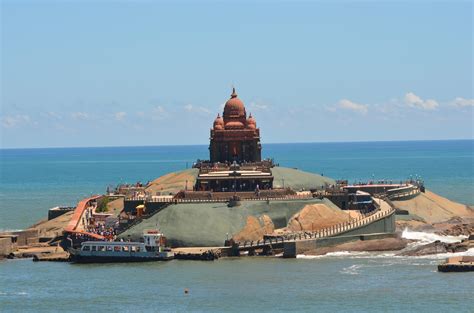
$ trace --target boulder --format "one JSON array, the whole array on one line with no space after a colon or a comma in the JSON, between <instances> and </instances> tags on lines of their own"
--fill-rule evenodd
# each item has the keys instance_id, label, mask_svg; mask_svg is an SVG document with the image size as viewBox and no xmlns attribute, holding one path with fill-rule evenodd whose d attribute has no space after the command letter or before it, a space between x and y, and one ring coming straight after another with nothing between
<instances>
[{"instance_id":1,"label":"boulder","mask_svg":"<svg viewBox=\"0 0 474 313\"><path fill-rule=\"evenodd\" d=\"M447 253L452 253L463 252L467 251L469 247L467 243L445 243L438 241L437 241L418 247L412 250L405 251L399 254L401 256L419 256L436 254Z\"/></svg>"},{"instance_id":2,"label":"boulder","mask_svg":"<svg viewBox=\"0 0 474 313\"><path fill-rule=\"evenodd\" d=\"M265 234L273 233L274 229L274 224L269 216L264 214L258 218L254 216L248 216L244 228L232 237L233 240L237 242L262 240Z\"/></svg>"},{"instance_id":3,"label":"boulder","mask_svg":"<svg viewBox=\"0 0 474 313\"><path fill-rule=\"evenodd\" d=\"M288 223L287 230L290 231L311 231L320 229L324 228L340 223L345 222L350 220L350 215L343 211L334 207L330 207L325 204L310 204L303 207L301 211L292 216Z\"/></svg>"},{"instance_id":4,"label":"boulder","mask_svg":"<svg viewBox=\"0 0 474 313\"><path fill-rule=\"evenodd\" d=\"M356 252L365 251L398 251L403 249L407 246L408 240L398 237L396 238L387 238L381 239L363 240L365 241L359 240L345 243L338 245L327 247L322 247L314 249L304 252L305 255L322 255L333 252L348 251L358 251Z\"/></svg>"}]
</instances>

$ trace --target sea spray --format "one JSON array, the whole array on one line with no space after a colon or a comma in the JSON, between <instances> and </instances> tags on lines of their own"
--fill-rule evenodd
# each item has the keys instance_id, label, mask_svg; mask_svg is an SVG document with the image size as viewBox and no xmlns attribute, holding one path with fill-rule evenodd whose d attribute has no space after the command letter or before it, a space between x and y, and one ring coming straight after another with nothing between
<instances>
[{"instance_id":1,"label":"sea spray","mask_svg":"<svg viewBox=\"0 0 474 313\"><path fill-rule=\"evenodd\" d=\"M411 240L415 240L422 244L425 244L433 242L438 241L446 243L454 243L459 242L468 237L464 236L447 236L439 235L434 233L424 232L412 231L407 228L405 228L405 229L402 233L402 238Z\"/></svg>"},{"instance_id":2,"label":"sea spray","mask_svg":"<svg viewBox=\"0 0 474 313\"><path fill-rule=\"evenodd\" d=\"M385 252L346 251L330 252L324 255L318 255L314 256L308 255L297 255L297 259L310 259L333 258L342 258L365 259L393 258L408 259L420 258L429 259L436 259L436 260L454 256L474 256L474 249L470 249L464 252L452 253L444 253L420 256L398 256L397 253L389 251ZM454 243L459 242L468 237L465 236L445 236L427 232L412 231L406 228L402 234L402 238L415 241L408 244L407 248L403 250L411 250L419 246L438 241L445 243Z\"/></svg>"}]
</instances>

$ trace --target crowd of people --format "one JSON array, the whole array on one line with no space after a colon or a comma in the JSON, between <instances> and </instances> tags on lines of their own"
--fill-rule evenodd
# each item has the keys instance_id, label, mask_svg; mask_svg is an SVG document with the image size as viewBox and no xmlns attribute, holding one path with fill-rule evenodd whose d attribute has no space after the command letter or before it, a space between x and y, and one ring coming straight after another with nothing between
<instances>
[{"instance_id":1,"label":"crowd of people","mask_svg":"<svg viewBox=\"0 0 474 313\"><path fill-rule=\"evenodd\" d=\"M105 224L100 223L96 224L95 223L93 224L89 224L86 229L87 232L90 233L96 234L102 236L108 241L114 241L117 239L116 230L114 227L106 227Z\"/></svg>"},{"instance_id":2,"label":"crowd of people","mask_svg":"<svg viewBox=\"0 0 474 313\"><path fill-rule=\"evenodd\" d=\"M106 226L104 222L100 222L95 219L93 215L94 210L94 206L89 206L85 211L83 217L83 222L84 230L89 233L96 234L102 236L109 241L115 241L117 237L117 229L119 225L119 221L116 221L114 225L110 226Z\"/></svg>"}]
</instances>

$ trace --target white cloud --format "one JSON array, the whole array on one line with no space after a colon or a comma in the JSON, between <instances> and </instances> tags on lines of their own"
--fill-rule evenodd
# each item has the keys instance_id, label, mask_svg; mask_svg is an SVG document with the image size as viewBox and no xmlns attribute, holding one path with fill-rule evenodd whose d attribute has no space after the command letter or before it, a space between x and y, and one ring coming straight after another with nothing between
<instances>
[{"instance_id":1,"label":"white cloud","mask_svg":"<svg viewBox=\"0 0 474 313\"><path fill-rule=\"evenodd\" d=\"M73 112L71 115L73 119L78 120L88 120L89 118L89 114L84 112Z\"/></svg>"},{"instance_id":2,"label":"white cloud","mask_svg":"<svg viewBox=\"0 0 474 313\"><path fill-rule=\"evenodd\" d=\"M42 116L46 118L54 120L58 120L62 119L62 116L56 112L50 111L49 112L45 112L41 113L41 117Z\"/></svg>"},{"instance_id":3,"label":"white cloud","mask_svg":"<svg viewBox=\"0 0 474 313\"><path fill-rule=\"evenodd\" d=\"M207 108L200 106L195 106L191 104L188 104L184 106L184 108L187 112L200 113L208 114L212 114L212 112Z\"/></svg>"},{"instance_id":4,"label":"white cloud","mask_svg":"<svg viewBox=\"0 0 474 313\"><path fill-rule=\"evenodd\" d=\"M411 92L410 92L405 95L404 99L406 104L412 107L414 107L426 110L434 110L439 106L438 102L432 99L424 100L422 98Z\"/></svg>"},{"instance_id":5,"label":"white cloud","mask_svg":"<svg viewBox=\"0 0 474 313\"><path fill-rule=\"evenodd\" d=\"M166 118L167 114L167 113L164 107L159 105L159 106L154 107L152 110L150 117L153 120L162 120Z\"/></svg>"},{"instance_id":6,"label":"white cloud","mask_svg":"<svg viewBox=\"0 0 474 313\"><path fill-rule=\"evenodd\" d=\"M12 128L17 126L21 126L23 124L29 124L31 120L29 116L27 115L8 115L2 118L2 127L7 128Z\"/></svg>"},{"instance_id":7,"label":"white cloud","mask_svg":"<svg viewBox=\"0 0 474 313\"><path fill-rule=\"evenodd\" d=\"M164 106L158 105L149 110L150 111L138 111L135 113L138 118L145 120L160 121L164 120L168 117L170 116L169 112Z\"/></svg>"},{"instance_id":8,"label":"white cloud","mask_svg":"<svg viewBox=\"0 0 474 313\"><path fill-rule=\"evenodd\" d=\"M126 112L116 112L114 115L115 120L120 121L124 120L124 119L126 116Z\"/></svg>"},{"instance_id":9,"label":"white cloud","mask_svg":"<svg viewBox=\"0 0 474 313\"><path fill-rule=\"evenodd\" d=\"M359 104L346 99L343 99L338 102L337 107L342 109L354 111L363 114L367 114L368 110L368 105L366 104Z\"/></svg>"},{"instance_id":10,"label":"white cloud","mask_svg":"<svg viewBox=\"0 0 474 313\"><path fill-rule=\"evenodd\" d=\"M259 101L253 101L255 102L251 102L248 107L249 107L250 110L255 111L264 111L268 109L269 107L270 106L266 103Z\"/></svg>"},{"instance_id":11,"label":"white cloud","mask_svg":"<svg viewBox=\"0 0 474 313\"><path fill-rule=\"evenodd\" d=\"M474 105L474 99L465 99L461 97L456 97L450 104L450 105L460 107L473 107Z\"/></svg>"}]
</instances>

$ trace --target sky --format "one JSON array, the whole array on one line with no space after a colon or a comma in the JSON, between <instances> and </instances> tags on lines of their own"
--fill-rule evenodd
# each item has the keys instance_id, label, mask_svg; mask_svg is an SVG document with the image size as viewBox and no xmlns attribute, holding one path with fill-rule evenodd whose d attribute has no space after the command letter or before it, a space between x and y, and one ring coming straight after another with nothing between
<instances>
[{"instance_id":1,"label":"sky","mask_svg":"<svg viewBox=\"0 0 474 313\"><path fill-rule=\"evenodd\" d=\"M46 147L173 145L207 144L212 123L235 87L246 108L256 119L263 143L298 142L470 139L474 138L473 59L473 2L445 1L362 2L352 1L170 1L1 1L0 126L1 148Z\"/></svg>"}]
</instances>

